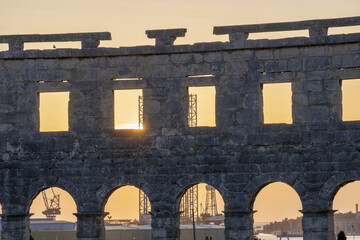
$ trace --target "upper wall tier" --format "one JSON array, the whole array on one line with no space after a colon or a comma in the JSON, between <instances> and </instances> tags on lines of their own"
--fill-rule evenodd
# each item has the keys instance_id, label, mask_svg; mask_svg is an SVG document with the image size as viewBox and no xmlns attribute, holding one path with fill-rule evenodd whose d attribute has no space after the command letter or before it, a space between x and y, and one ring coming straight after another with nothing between
<instances>
[{"instance_id":1,"label":"upper wall tier","mask_svg":"<svg viewBox=\"0 0 360 240\"><path fill-rule=\"evenodd\" d=\"M328 35L328 29L338 27L355 26L360 25L360 17L314 20L265 24L214 27L214 34L219 35L229 35L229 42L220 42L198 43L191 45L173 45L176 38L185 36L187 30L185 28L179 29L172 29L150 30L146 31L147 37L155 39L155 46L145 46L110 48L98 48L100 41L105 40L111 40L111 34L108 32L86 33L54 34L16 35L6 35L0 36L0 43L6 43L10 46L8 51L0 52L0 59L27 58L50 58L73 57L106 56L131 55L139 55L173 53L200 52L239 49L249 49L300 46L326 44L333 44L359 42L360 37L360 33L333 35ZM256 40L247 40L250 33L268 32L281 31L283 32L295 30L308 30L310 37L303 37L285 38L273 40L264 39ZM38 50L31 50L23 51L24 47L24 43L45 42L69 42L81 41L81 49L60 49L40 51Z\"/></svg>"}]
</instances>

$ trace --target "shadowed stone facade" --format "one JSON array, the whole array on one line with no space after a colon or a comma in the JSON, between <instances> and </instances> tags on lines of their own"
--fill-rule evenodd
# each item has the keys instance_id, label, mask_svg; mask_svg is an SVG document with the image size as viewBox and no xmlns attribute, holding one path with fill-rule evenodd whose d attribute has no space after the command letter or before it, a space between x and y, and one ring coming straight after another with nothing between
<instances>
[{"instance_id":1,"label":"shadowed stone facade","mask_svg":"<svg viewBox=\"0 0 360 240\"><path fill-rule=\"evenodd\" d=\"M42 190L54 186L64 189L73 197L77 205L77 238L84 240L104 239L104 207L108 198L114 190L125 185L133 185L143 190L149 198L152 206L152 240L179 239L179 205L182 194L192 185L202 182L213 186L221 193L225 203L225 239L253 239L253 202L258 192L269 183L282 181L296 190L302 202L304 240L334 240L332 200L338 189L346 183L360 179L360 122L342 122L341 80L360 78L360 34L327 35L327 27L337 26L360 25L360 17L350 18L271 24L224 27L215 27L214 34L229 34L230 42L197 43L193 45L172 45L176 38L185 35L186 29L147 31L148 36L156 39L156 46L144 46L120 48L97 48L100 40L110 39L110 33L81 34L0 36L0 42L9 43L9 51L0 52L0 200L2 207L2 239L29 239L29 208L34 197ZM39 92L70 91L69 132L39 132ZM263 124L262 83L291 82L293 124ZM144 109L144 130L114 130L114 89L143 89ZM188 102L187 86L216 86L216 127L189 128L187 124ZM250 32L308 29L311 36L273 40L246 40ZM82 41L82 49L29 50L23 51L24 42ZM121 77L142 78L137 81L111 81ZM186 78L188 75L209 75L213 77Z\"/></svg>"}]
</instances>

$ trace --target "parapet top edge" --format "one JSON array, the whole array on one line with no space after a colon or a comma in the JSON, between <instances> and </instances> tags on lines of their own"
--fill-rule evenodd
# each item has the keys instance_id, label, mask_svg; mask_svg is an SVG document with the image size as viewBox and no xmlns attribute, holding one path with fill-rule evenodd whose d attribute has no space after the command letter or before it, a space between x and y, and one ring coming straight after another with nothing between
<instances>
[{"instance_id":1,"label":"parapet top edge","mask_svg":"<svg viewBox=\"0 0 360 240\"><path fill-rule=\"evenodd\" d=\"M129 56L140 55L156 55L169 54L192 53L196 53L220 51L226 51L260 49L276 48L295 47L304 47L308 46L340 44L360 43L360 33L333 35L323 38L314 38L300 37L271 40L266 39L256 40L246 40L242 45L232 42L218 42L196 43L192 45L185 45L143 46L112 48L102 48L76 49L35 50L30 50L13 52L9 51L0 52L0 59L25 59L48 58L97 57Z\"/></svg>"},{"instance_id":2,"label":"parapet top edge","mask_svg":"<svg viewBox=\"0 0 360 240\"><path fill-rule=\"evenodd\" d=\"M309 20L289 22L266 23L262 24L239 25L219 26L215 26L213 32L214 34L219 35L233 33L238 32L251 33L264 32L279 31L283 31L302 30L312 28L323 28L336 27L353 26L360 25L360 16L356 16L354 17L339 18L327 19L323 19Z\"/></svg>"},{"instance_id":3,"label":"parapet top edge","mask_svg":"<svg viewBox=\"0 0 360 240\"><path fill-rule=\"evenodd\" d=\"M104 40L111 40L111 33L109 32L87 32L85 33L68 33L46 34L30 34L8 35L0 35L0 43L7 43L10 41L17 39L24 42L36 42L57 41L80 41L85 39Z\"/></svg>"}]
</instances>

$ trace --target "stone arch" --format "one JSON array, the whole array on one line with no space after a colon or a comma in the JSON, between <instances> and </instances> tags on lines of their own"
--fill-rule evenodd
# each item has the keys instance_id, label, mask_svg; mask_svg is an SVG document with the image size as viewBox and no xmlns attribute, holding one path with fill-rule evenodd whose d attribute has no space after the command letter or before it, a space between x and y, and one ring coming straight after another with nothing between
<instances>
[{"instance_id":1,"label":"stone arch","mask_svg":"<svg viewBox=\"0 0 360 240\"><path fill-rule=\"evenodd\" d=\"M302 206L304 206L304 198L306 191L305 186L294 176L286 174L277 174L273 173L271 174L267 174L261 175L256 177L247 184L244 188L242 192L242 199L241 199L244 203L246 208L248 208L244 210L252 211L255 200L258 194L263 188L272 183L279 182L287 184L290 187L296 192L301 202Z\"/></svg>"},{"instance_id":2,"label":"stone arch","mask_svg":"<svg viewBox=\"0 0 360 240\"><path fill-rule=\"evenodd\" d=\"M337 193L340 189L341 188L347 184L356 181L360 181L360 177L359 173L355 172L351 172L347 173L343 173L334 175L327 180L323 186L323 187L320 193L320 197L326 206L328 210L332 210L332 207L333 201Z\"/></svg>"},{"instance_id":3,"label":"stone arch","mask_svg":"<svg viewBox=\"0 0 360 240\"><path fill-rule=\"evenodd\" d=\"M81 196L80 198L81 193L76 187L73 182L62 179L63 180L54 181L50 181L47 179L39 179L39 180L30 185L28 198L26 204L26 212L29 212L33 201L42 191L52 187L56 187L61 189L67 192L73 199L76 205L78 211L78 207L80 202Z\"/></svg>"},{"instance_id":4,"label":"stone arch","mask_svg":"<svg viewBox=\"0 0 360 240\"><path fill-rule=\"evenodd\" d=\"M150 185L148 185L145 181L139 180L135 181L125 178L112 178L103 183L96 192L97 197L100 199L100 211L104 212L105 206L110 196L118 189L125 186L133 186L143 191L147 196L149 199L151 205L152 203L151 194L152 190Z\"/></svg>"},{"instance_id":5,"label":"stone arch","mask_svg":"<svg viewBox=\"0 0 360 240\"><path fill-rule=\"evenodd\" d=\"M188 189L195 185L200 183L204 183L212 186L219 192L222 197L223 198L225 207L226 207L226 202L227 202L225 198L226 196L226 192L225 185L223 179L217 176L211 175L197 175L193 176L183 177L177 181L178 185L175 190L175 199L172 199L172 201L175 205L175 207L178 211L179 208L181 199Z\"/></svg>"},{"instance_id":6,"label":"stone arch","mask_svg":"<svg viewBox=\"0 0 360 240\"><path fill-rule=\"evenodd\" d=\"M210 184L206 182L197 182L186 187L181 193L177 199L174 211L175 210L179 214L179 218L175 221L180 224L188 224L193 221L191 216L193 216L197 224L209 224L208 220L212 221L203 214L211 214L208 216L216 216L223 215L223 219L213 221L213 223L218 225L225 224L224 213L225 202L223 195L219 192L217 188ZM197 208L191 212L191 208L189 209L185 207L188 200L192 199L193 194L197 195L197 199L196 204ZM204 196L208 197L213 196L214 193L216 201L216 207L212 208L213 207L207 208L206 202ZM188 193L191 195L186 195L190 189L196 186L195 190ZM208 192L209 189L212 192ZM184 237L186 238L190 236ZM212 193L209 195L207 194ZM190 204L190 202L187 203Z\"/></svg>"}]
</instances>

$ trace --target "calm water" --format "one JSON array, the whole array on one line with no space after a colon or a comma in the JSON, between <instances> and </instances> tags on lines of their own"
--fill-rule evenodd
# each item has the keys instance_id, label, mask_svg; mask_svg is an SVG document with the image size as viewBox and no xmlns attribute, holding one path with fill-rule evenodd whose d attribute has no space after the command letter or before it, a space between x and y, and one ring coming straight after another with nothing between
<instances>
[{"instance_id":1,"label":"calm water","mask_svg":"<svg viewBox=\"0 0 360 240\"><path fill-rule=\"evenodd\" d=\"M263 234L258 235L259 238L261 238L261 240L277 240L281 239L273 235ZM360 236L347 236L347 240L360 240ZM301 237L291 237L288 239L292 240L303 240L303 238ZM282 240L287 240L287 238L284 238L283 236Z\"/></svg>"}]
</instances>

